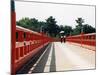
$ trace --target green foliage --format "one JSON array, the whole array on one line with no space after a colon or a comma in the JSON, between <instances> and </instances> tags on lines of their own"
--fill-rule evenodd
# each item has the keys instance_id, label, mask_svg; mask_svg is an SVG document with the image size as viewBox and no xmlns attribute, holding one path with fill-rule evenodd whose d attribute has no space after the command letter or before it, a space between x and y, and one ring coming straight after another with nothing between
<instances>
[{"instance_id":1,"label":"green foliage","mask_svg":"<svg viewBox=\"0 0 100 75\"><path fill-rule=\"evenodd\" d=\"M65 32L64 35L69 36L71 33L73 31L71 26L66 25L62 26L64 25L60 25L60 31L64 31Z\"/></svg>"},{"instance_id":2,"label":"green foliage","mask_svg":"<svg viewBox=\"0 0 100 75\"><path fill-rule=\"evenodd\" d=\"M41 25L42 26L43 26L47 23L43 22L39 22L37 19L33 18L29 19L30 18L22 18L22 19L16 22L18 26L22 26L22 27L30 29L34 31L40 32Z\"/></svg>"},{"instance_id":3,"label":"green foliage","mask_svg":"<svg viewBox=\"0 0 100 75\"><path fill-rule=\"evenodd\" d=\"M56 23L55 18L54 19L51 15L47 20L46 18L47 31L50 35L50 36L55 37L56 37L56 36L59 32L59 27Z\"/></svg>"},{"instance_id":4,"label":"green foliage","mask_svg":"<svg viewBox=\"0 0 100 75\"><path fill-rule=\"evenodd\" d=\"M16 22L18 26L22 26L22 27L30 29L34 31L40 32L44 32L46 34L51 37L59 38L61 35L60 36L60 31L64 31L64 34L62 34L68 36L71 35L77 35L81 33L81 32L86 33L91 33L96 32L96 29L91 26L87 24L84 24L83 26L84 20L81 18L77 18L79 19L75 20L77 24L75 28L73 30L71 26L65 25L59 25L55 24L58 22L55 20L56 19L52 17L54 16L50 16L50 17L46 19L46 22L42 21L37 21L39 20L35 18L31 18L31 19L27 17L26 18L22 18L22 19Z\"/></svg>"},{"instance_id":5,"label":"green foliage","mask_svg":"<svg viewBox=\"0 0 100 75\"><path fill-rule=\"evenodd\" d=\"M71 35L76 35L80 34L80 28L76 27L76 29L75 27L71 33Z\"/></svg>"},{"instance_id":6,"label":"green foliage","mask_svg":"<svg viewBox=\"0 0 100 75\"><path fill-rule=\"evenodd\" d=\"M17 25L21 25L23 27L27 28L30 23L30 22L29 18L22 18L21 20L17 21Z\"/></svg>"},{"instance_id":7,"label":"green foliage","mask_svg":"<svg viewBox=\"0 0 100 75\"><path fill-rule=\"evenodd\" d=\"M79 19L75 20L78 25L76 25L75 33L76 31L77 33L75 34L80 34L82 32L82 28L84 21L82 18L77 18Z\"/></svg>"},{"instance_id":8,"label":"green foliage","mask_svg":"<svg viewBox=\"0 0 100 75\"><path fill-rule=\"evenodd\" d=\"M76 25L76 27L72 30L74 31L70 33L73 35L77 35L82 33L86 34L84 33L94 33L95 32L95 28L94 28L91 26L87 24L83 24L84 22L85 21L81 18L77 18L79 19L75 20L78 25Z\"/></svg>"},{"instance_id":9,"label":"green foliage","mask_svg":"<svg viewBox=\"0 0 100 75\"><path fill-rule=\"evenodd\" d=\"M84 25L83 26L83 32L86 33L92 33L96 32L96 29L91 26L87 24L86 24Z\"/></svg>"},{"instance_id":10,"label":"green foliage","mask_svg":"<svg viewBox=\"0 0 100 75\"><path fill-rule=\"evenodd\" d=\"M84 21L82 18L77 18L79 19L75 20L78 24L79 26L83 25L81 24L85 22Z\"/></svg>"}]
</instances>

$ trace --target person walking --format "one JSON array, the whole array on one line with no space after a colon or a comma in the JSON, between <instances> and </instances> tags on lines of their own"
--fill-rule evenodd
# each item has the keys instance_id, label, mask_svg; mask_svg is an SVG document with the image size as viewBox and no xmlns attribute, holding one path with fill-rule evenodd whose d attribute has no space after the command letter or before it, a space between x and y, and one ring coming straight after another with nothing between
<instances>
[{"instance_id":1,"label":"person walking","mask_svg":"<svg viewBox=\"0 0 100 75\"><path fill-rule=\"evenodd\" d=\"M61 43L64 42L64 31L60 31L60 37Z\"/></svg>"},{"instance_id":2,"label":"person walking","mask_svg":"<svg viewBox=\"0 0 100 75\"><path fill-rule=\"evenodd\" d=\"M60 38L61 44L63 41L63 36L61 36L61 40Z\"/></svg>"},{"instance_id":3,"label":"person walking","mask_svg":"<svg viewBox=\"0 0 100 75\"><path fill-rule=\"evenodd\" d=\"M66 36L64 34L63 40L65 44L66 41Z\"/></svg>"}]
</instances>

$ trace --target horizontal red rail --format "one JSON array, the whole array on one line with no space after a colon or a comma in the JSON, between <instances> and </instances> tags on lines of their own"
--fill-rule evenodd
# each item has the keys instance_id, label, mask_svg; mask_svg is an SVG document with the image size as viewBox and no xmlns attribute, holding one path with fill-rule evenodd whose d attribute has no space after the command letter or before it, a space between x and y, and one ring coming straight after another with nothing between
<instances>
[{"instance_id":1,"label":"horizontal red rail","mask_svg":"<svg viewBox=\"0 0 100 75\"><path fill-rule=\"evenodd\" d=\"M15 56L14 60L15 64L15 68L14 66L15 71L20 70L18 69L24 65L24 63L25 63L33 56L37 53L38 53L40 49L47 45L47 44L53 40L53 39L49 37L42 33L38 33L25 28L18 26L16 26L16 42L15 40L16 44L15 51Z\"/></svg>"},{"instance_id":2,"label":"horizontal red rail","mask_svg":"<svg viewBox=\"0 0 100 75\"><path fill-rule=\"evenodd\" d=\"M85 45L96 46L96 34L95 33L91 33L89 34L83 34L77 35L66 37L66 40L70 42L78 43L82 45L83 43Z\"/></svg>"}]
</instances>

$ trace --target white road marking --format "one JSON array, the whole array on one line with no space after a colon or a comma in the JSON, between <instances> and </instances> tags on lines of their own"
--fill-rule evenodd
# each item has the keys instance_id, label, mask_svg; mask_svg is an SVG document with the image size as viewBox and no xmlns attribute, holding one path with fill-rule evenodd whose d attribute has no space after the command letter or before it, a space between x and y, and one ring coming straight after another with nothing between
<instances>
[{"instance_id":1,"label":"white road marking","mask_svg":"<svg viewBox=\"0 0 100 75\"><path fill-rule=\"evenodd\" d=\"M50 65L52 56L50 55L52 55L53 45L52 43L49 55L44 69L44 72L49 72L50 70Z\"/></svg>"},{"instance_id":2,"label":"white road marking","mask_svg":"<svg viewBox=\"0 0 100 75\"><path fill-rule=\"evenodd\" d=\"M38 60L32 67L29 71L28 73L31 74L35 67L41 59L47 50L50 46L50 44L45 50Z\"/></svg>"},{"instance_id":3,"label":"white road marking","mask_svg":"<svg viewBox=\"0 0 100 75\"><path fill-rule=\"evenodd\" d=\"M95 52L93 51L94 52L91 51L77 46L77 47L73 45L68 44L66 43L54 42L55 52L55 60L56 58L55 62L56 66L56 71L62 71L69 70L73 70L88 69L94 69L95 67ZM50 50L49 56L46 63L44 70L44 72L50 72L50 65L52 56L53 46L52 48L53 44L52 43ZM33 66L28 73L32 73L32 71L33 71L35 67L41 59L49 47L50 46L48 46L39 59Z\"/></svg>"}]
</instances>

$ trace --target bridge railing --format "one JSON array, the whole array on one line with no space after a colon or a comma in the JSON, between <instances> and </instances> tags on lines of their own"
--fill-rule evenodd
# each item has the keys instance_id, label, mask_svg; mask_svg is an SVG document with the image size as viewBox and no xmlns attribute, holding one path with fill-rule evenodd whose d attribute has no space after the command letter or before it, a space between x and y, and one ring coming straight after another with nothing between
<instances>
[{"instance_id":1,"label":"bridge railing","mask_svg":"<svg viewBox=\"0 0 100 75\"><path fill-rule=\"evenodd\" d=\"M16 72L19 68L20 70L20 66L21 68L24 64L25 63L33 56L37 54L40 50L42 48L47 45L47 44L53 40L53 39L47 36L43 33L40 33L33 31L30 30L19 26L16 26L16 47L14 53L15 51L15 59L14 60L15 64L15 68L14 68Z\"/></svg>"},{"instance_id":2,"label":"bridge railing","mask_svg":"<svg viewBox=\"0 0 100 75\"><path fill-rule=\"evenodd\" d=\"M66 37L66 41L71 42L77 43L83 45L96 46L96 33L91 33L87 34L83 34L70 36Z\"/></svg>"},{"instance_id":3,"label":"bridge railing","mask_svg":"<svg viewBox=\"0 0 100 75\"><path fill-rule=\"evenodd\" d=\"M14 73L16 73L18 69L24 65L27 61L37 53L38 53L41 48L43 48L43 46L45 46L50 42L52 41L52 38L49 37L42 33L43 34L39 33L26 29L25 28L16 26L16 18L15 5L14 0L11 0L11 20L12 28L11 30L12 34L11 39L12 37L11 43L12 47L11 48L11 75L17 75Z\"/></svg>"}]
</instances>

